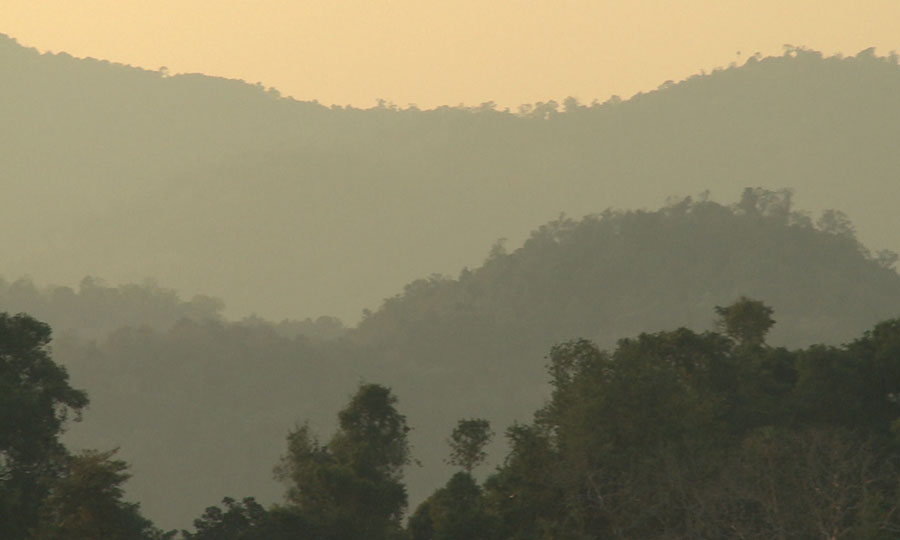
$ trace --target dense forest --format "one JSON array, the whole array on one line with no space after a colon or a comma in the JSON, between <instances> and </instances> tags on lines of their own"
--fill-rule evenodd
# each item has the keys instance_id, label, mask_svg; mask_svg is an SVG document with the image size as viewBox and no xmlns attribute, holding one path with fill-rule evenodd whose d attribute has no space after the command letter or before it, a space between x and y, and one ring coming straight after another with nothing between
<instances>
[{"instance_id":1,"label":"dense forest","mask_svg":"<svg viewBox=\"0 0 900 540\"><path fill-rule=\"evenodd\" d=\"M190 296L201 293L226 299L231 318L254 312L267 319L336 316L354 325L362 312L420 276L456 273L461 266L478 266L487 245L504 236L517 248L533 227L564 213L578 217L607 208L654 208L670 196L682 197L711 189L718 199L734 200L746 186L795 189L801 206L817 214L828 208L842 208L858 227L861 240L873 248L897 250L900 153L900 71L896 56L878 57L870 49L851 57L825 57L814 51L788 47L782 57L749 57L744 64L698 75L625 100L531 104L514 111L499 110L488 103L481 107L399 108L388 104L368 109L332 107L289 99L261 86L195 74L171 74L32 50L0 35L0 141L0 181L6 190L0 204L0 241L6 248L2 276L12 281L29 274L38 282L75 286L85 275L99 276L115 283L140 282L149 277Z\"/></svg>"},{"instance_id":2,"label":"dense forest","mask_svg":"<svg viewBox=\"0 0 900 540\"><path fill-rule=\"evenodd\" d=\"M55 327L54 358L68 369L75 386L90 389L92 404L83 422L73 424L63 439L72 448L120 448L118 456L132 464L135 477L127 484L128 492L159 525L182 528L220 496L250 493L264 506L280 499L282 489L269 473L281 452L283 435L302 417L321 434L335 426L334 415L360 382L386 383L409 408L410 441L419 463L405 472L410 501L418 505L453 469L444 462L444 439L458 418L483 417L498 427L528 420L549 393L543 358L553 345L579 336L611 349L620 338L682 326L701 332L713 329L712 307L727 304L742 295L770 299L778 320L767 341L775 346L802 348L817 343L837 347L881 321L900 315L900 277L893 268L896 257L887 252L871 253L854 237L852 224L837 211L826 212L815 219L792 208L790 192L747 189L739 201L727 206L704 198L677 200L655 211L607 211L578 220L561 218L537 228L520 248L508 251L498 242L479 267L462 270L456 278L436 276L414 281L349 329L333 318L272 322L254 316L233 321L222 315L221 301L202 297L182 302L174 292L154 284L114 287L86 279L78 289L38 286L22 280L0 286L0 310L36 313ZM486 447L490 466L501 464L507 441L498 436Z\"/></svg>"},{"instance_id":3,"label":"dense forest","mask_svg":"<svg viewBox=\"0 0 900 540\"><path fill-rule=\"evenodd\" d=\"M282 503L260 505L253 497L226 498L197 517L191 530L163 532L141 515L140 506L123 499L122 483L128 478L127 464L110 451L71 452L58 440L68 413L84 410L89 395L69 385L68 373L49 356L50 327L26 315L0 314L0 395L14 415L4 417L0 437L0 533L6 538L62 540L92 538L214 540L498 539L727 539L764 538L893 539L900 533L900 492L896 481L900 401L900 319L885 320L843 346L814 345L793 349L771 346L765 339L775 323L773 308L744 296L729 305L716 307L716 331L697 332L684 327L625 338L609 351L581 338L552 346L546 365L551 393L529 421L511 424L503 431L510 447L504 459L482 483L472 473L485 459L485 446L494 435L490 421L476 417L460 419L448 434L445 456L458 470L405 517L409 502L403 471L416 457L408 438L413 428L397 396L387 386L363 382L338 412L335 432L325 440L306 422L289 431L273 473L286 487Z\"/></svg>"}]
</instances>

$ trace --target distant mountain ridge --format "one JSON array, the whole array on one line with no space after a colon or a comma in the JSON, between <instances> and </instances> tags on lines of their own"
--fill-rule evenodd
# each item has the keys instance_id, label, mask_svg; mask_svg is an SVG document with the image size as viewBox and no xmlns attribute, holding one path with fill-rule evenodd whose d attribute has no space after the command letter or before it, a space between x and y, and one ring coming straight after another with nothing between
<instances>
[{"instance_id":1,"label":"distant mountain ridge","mask_svg":"<svg viewBox=\"0 0 900 540\"><path fill-rule=\"evenodd\" d=\"M584 106L576 102L535 104L517 113L481 108L396 109L387 105L370 109L334 108L282 98L274 89L200 75L174 75L58 54L41 54L0 36L0 117L0 181L7 192L0 203L0 240L6 248L2 271L7 280L27 274L42 283L74 284L87 274L116 282L140 282L151 277L190 296L198 292L226 299L232 317L254 311L268 318L304 318L331 312L352 323L363 307L373 308L405 283L431 273L455 274L462 265L475 266L484 254L478 248L505 236L516 246L526 230L561 213L580 217L606 207L635 208L654 206L665 198L712 190L715 197L734 198L747 185L796 189L799 206L815 212L839 207L850 216L867 246L898 250L900 181L900 72L896 56L876 57L870 49L852 57L825 57L814 51L789 48L782 57L751 58L743 65L693 77L629 99Z\"/></svg>"}]
</instances>

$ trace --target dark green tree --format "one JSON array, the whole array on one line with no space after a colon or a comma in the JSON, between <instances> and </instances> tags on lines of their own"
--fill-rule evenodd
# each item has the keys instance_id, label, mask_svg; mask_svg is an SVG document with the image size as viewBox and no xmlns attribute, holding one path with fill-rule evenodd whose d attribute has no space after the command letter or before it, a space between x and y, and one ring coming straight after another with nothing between
<instances>
[{"instance_id":1,"label":"dark green tree","mask_svg":"<svg viewBox=\"0 0 900 540\"><path fill-rule=\"evenodd\" d=\"M400 414L395 407L397 400L388 387L375 384L365 384L360 387L347 406L338 415L340 429L331 440L329 448L340 460L353 464L355 470L360 474L377 475L393 481L402 480L403 468L410 463L410 451L407 435L410 430L406 423L406 417Z\"/></svg>"},{"instance_id":2,"label":"dark green tree","mask_svg":"<svg viewBox=\"0 0 900 540\"><path fill-rule=\"evenodd\" d=\"M409 520L408 529L410 540L487 540L495 537L496 527L496 517L487 511L482 495L482 489L468 472L458 472L449 480L447 484L422 503Z\"/></svg>"},{"instance_id":3,"label":"dark green tree","mask_svg":"<svg viewBox=\"0 0 900 540\"><path fill-rule=\"evenodd\" d=\"M276 477L290 485L286 497L300 512L318 525L326 536L338 540L364 538L376 540L396 537L401 534L400 520L407 503L406 489L402 481L404 468L410 461L407 420L395 409L396 399L388 388L373 383L361 386L346 408L339 413L339 429L326 446L320 444L305 424L288 435L288 451L275 470Z\"/></svg>"},{"instance_id":4,"label":"dark green tree","mask_svg":"<svg viewBox=\"0 0 900 540\"><path fill-rule=\"evenodd\" d=\"M320 537L307 520L293 509L281 507L265 508L252 497L246 497L239 502L227 496L222 502L224 509L217 506L208 507L201 518L194 520L195 532L182 531L183 540L306 540Z\"/></svg>"},{"instance_id":5,"label":"dark green tree","mask_svg":"<svg viewBox=\"0 0 900 540\"><path fill-rule=\"evenodd\" d=\"M772 322L770 309L760 302L744 299L719 311L727 335L713 332L699 334L683 328L620 340L614 352L606 353L587 340L576 340L553 347L550 355L551 399L536 415L534 424L509 429L512 449L503 466L485 482L484 507L498 522L499 539L589 538L706 540L712 538L787 538L895 539L900 528L900 491L896 482L900 409L900 321L884 321L861 338L841 347L814 346L798 351L766 346L763 339ZM409 524L413 538L436 538L440 513L436 495L418 510Z\"/></svg>"},{"instance_id":6,"label":"dark green tree","mask_svg":"<svg viewBox=\"0 0 900 540\"><path fill-rule=\"evenodd\" d=\"M459 420L448 441L452 451L448 463L462 467L467 474L471 474L472 470L484 461L487 455L484 449L492 438L494 434L490 427L490 423L487 419L474 418Z\"/></svg>"},{"instance_id":7,"label":"dark green tree","mask_svg":"<svg viewBox=\"0 0 900 540\"><path fill-rule=\"evenodd\" d=\"M496 529L498 538L518 540L561 537L556 534L566 512L566 502L558 474L563 471L558 465L559 455L554 448L554 442L547 432L539 426L515 424L505 431L511 448L503 466L485 482L485 507L497 519Z\"/></svg>"},{"instance_id":8,"label":"dark green tree","mask_svg":"<svg viewBox=\"0 0 900 540\"><path fill-rule=\"evenodd\" d=\"M97 539L142 540L170 538L174 532L165 535L153 527L152 523L140 515L137 504L122 501L124 493L122 485L130 476L127 472L128 465L124 461L113 459L116 450L104 452L88 451L67 458L65 472L51 483L49 494L41 506L40 524L35 537L39 540L93 540Z\"/></svg>"},{"instance_id":9,"label":"dark green tree","mask_svg":"<svg viewBox=\"0 0 900 540\"><path fill-rule=\"evenodd\" d=\"M0 312L0 538L27 539L38 524L39 510L54 480L62 474L67 464L67 452L58 439L70 412L79 413L89 403L85 393L70 386L66 369L52 361L49 350L51 331L49 326L25 314L11 316Z\"/></svg>"},{"instance_id":10,"label":"dark green tree","mask_svg":"<svg viewBox=\"0 0 900 540\"><path fill-rule=\"evenodd\" d=\"M715 310L719 318L718 324L725 333L741 345L760 346L765 342L765 337L775 322L771 317L774 311L771 307L766 306L763 302L755 300L742 296L738 301L726 307L717 306Z\"/></svg>"}]
</instances>

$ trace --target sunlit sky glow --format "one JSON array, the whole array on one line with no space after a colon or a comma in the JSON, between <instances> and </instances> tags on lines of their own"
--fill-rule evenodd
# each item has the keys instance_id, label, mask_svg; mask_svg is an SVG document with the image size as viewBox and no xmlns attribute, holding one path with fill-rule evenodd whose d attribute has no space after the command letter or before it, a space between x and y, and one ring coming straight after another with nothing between
<instances>
[{"instance_id":1,"label":"sunlit sky glow","mask_svg":"<svg viewBox=\"0 0 900 540\"><path fill-rule=\"evenodd\" d=\"M828 53L852 54L872 46L881 55L900 48L900 3L896 0L759 0L751 2L726 0L633 0L612 2L593 0L309 0L153 0L3 0L0 10L0 31L42 51L64 51L79 57L93 57L154 69L165 65L171 73L199 72L273 86L296 99L369 107L381 98L403 106L474 105L491 100L504 107L575 96L584 102L653 89L666 80L680 80L691 74L742 61L756 52L779 55L784 44L804 46Z\"/></svg>"}]
</instances>

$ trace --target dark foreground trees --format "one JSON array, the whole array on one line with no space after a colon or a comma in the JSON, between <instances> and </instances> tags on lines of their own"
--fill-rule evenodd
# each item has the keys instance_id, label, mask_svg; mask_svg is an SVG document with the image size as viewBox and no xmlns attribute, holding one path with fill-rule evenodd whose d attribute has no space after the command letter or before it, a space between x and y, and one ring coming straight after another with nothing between
<instances>
[{"instance_id":1,"label":"dark foreground trees","mask_svg":"<svg viewBox=\"0 0 900 540\"><path fill-rule=\"evenodd\" d=\"M112 459L115 451L100 452L86 451L80 454L66 457L63 474L51 481L49 493L40 508L40 520L34 537L39 540L92 540L96 539L145 540L170 538L154 528L151 522L139 514L139 504L124 502L123 484L130 476L127 472L128 466L124 461Z\"/></svg>"},{"instance_id":2,"label":"dark foreground trees","mask_svg":"<svg viewBox=\"0 0 900 540\"><path fill-rule=\"evenodd\" d=\"M114 458L115 451L70 453L58 439L70 414L79 414L88 402L85 392L71 388L66 370L52 360L49 353L50 327L28 316L0 313L0 538L19 540L167 540L175 535L158 530L140 514L138 504L123 501L123 484L129 477L127 463ZM249 497L240 502L226 498L223 509L211 506L195 523L195 533L183 532L182 537L199 540L350 540L361 538L376 540L403 538L402 519L408 499L402 479L403 469L410 461L407 420L396 409L396 399L386 386L362 385L339 415L339 429L327 443L321 445L305 425L289 434L287 453L276 469L278 477L289 485L285 505L266 509Z\"/></svg>"},{"instance_id":3,"label":"dark foreground trees","mask_svg":"<svg viewBox=\"0 0 900 540\"><path fill-rule=\"evenodd\" d=\"M396 400L387 388L364 384L339 415L340 428L327 443L320 443L305 424L288 435L288 450L276 472L289 486L285 504L265 509L250 499L225 501L225 508L210 508L187 538L199 540L347 540L360 538L426 540L718 540L722 539L889 540L900 536L900 320L885 322L843 347L816 346L795 351L768 346L764 338L774 323L772 310L759 301L743 297L730 306L717 308L720 332L697 333L684 328L621 340L613 351L603 351L587 339L557 344L548 356L551 396L529 424L515 424L505 431L511 448L502 465L481 484L472 474L490 434L489 424L480 419L460 420L449 439L452 461L463 468L410 513L405 530L400 524L406 501L401 472L410 459L405 418L395 408Z\"/></svg>"},{"instance_id":4,"label":"dark foreground trees","mask_svg":"<svg viewBox=\"0 0 900 540\"><path fill-rule=\"evenodd\" d=\"M315 527L295 509L283 507L264 508L252 497L245 497L240 503L229 497L222 500L224 508L216 506L207 508L203 515L194 521L195 532L182 531L182 539L187 540L298 540L324 538Z\"/></svg>"},{"instance_id":5,"label":"dark foreground trees","mask_svg":"<svg viewBox=\"0 0 900 540\"><path fill-rule=\"evenodd\" d=\"M88 452L72 456L59 440L69 414L79 414L89 401L85 392L70 387L66 370L53 361L49 353L51 331L49 326L29 316L0 313L0 538L50 540L90 540L104 538L127 540L146 540L165 537L138 513L138 505L124 502L121 484L128 478L125 462L111 459L114 452Z\"/></svg>"},{"instance_id":6,"label":"dark foreground trees","mask_svg":"<svg viewBox=\"0 0 900 540\"><path fill-rule=\"evenodd\" d=\"M453 475L446 485L438 490L418 507L408 522L407 529L410 540L450 540L458 538L475 540L495 538L497 519L481 503L483 491L471 473L486 457L485 446L493 436L489 422L483 418L460 419L447 441L451 449L449 462L463 469Z\"/></svg>"},{"instance_id":7,"label":"dark foreground trees","mask_svg":"<svg viewBox=\"0 0 900 540\"><path fill-rule=\"evenodd\" d=\"M395 408L396 400L388 388L375 384L365 384L360 387L347 406L339 414L339 428L327 444L320 444L306 424L288 436L288 451L276 469L276 476L288 484L287 502L293 505L329 538L351 540L356 538L381 539L398 538L401 533L401 519L407 503L406 489L402 481L403 469L410 461L410 451L407 436L409 429L404 416Z\"/></svg>"},{"instance_id":8,"label":"dark foreground trees","mask_svg":"<svg viewBox=\"0 0 900 540\"><path fill-rule=\"evenodd\" d=\"M445 539L432 516L445 516L435 508L467 507L471 521L483 523L494 539L856 539L887 540L900 536L900 487L897 482L900 451L900 321L887 321L843 348L818 346L796 351L766 346L764 336L773 323L771 308L743 297L733 305L717 309L723 334L680 329L621 340L613 352L602 351L589 341L577 340L555 346L548 359L553 393L530 425L515 425L506 432L512 448L504 463L479 489L460 490L456 477L415 511L408 527L413 540ZM443 502L454 489L459 494L453 504Z\"/></svg>"},{"instance_id":9,"label":"dark foreground trees","mask_svg":"<svg viewBox=\"0 0 900 540\"><path fill-rule=\"evenodd\" d=\"M406 489L402 481L403 469L411 461L405 416L396 409L396 398L387 387L375 384L363 384L338 416L339 428L327 443L320 443L306 423L289 433L287 451L275 469L275 476L287 485L285 503L265 509L252 498L245 498L240 503L230 498L223 499L224 508L210 506L200 519L195 520L195 532L183 532L184 539L199 540L352 540L358 539L387 540L404 538L401 520L407 503Z\"/></svg>"},{"instance_id":10,"label":"dark foreground trees","mask_svg":"<svg viewBox=\"0 0 900 540\"><path fill-rule=\"evenodd\" d=\"M51 333L50 327L28 316L0 313L0 538L28 538L30 533L38 524L38 510L49 493L50 483L65 470L66 451L58 439L68 414L80 412L88 403L86 393L70 387L66 370L53 362L48 351Z\"/></svg>"},{"instance_id":11,"label":"dark foreground trees","mask_svg":"<svg viewBox=\"0 0 900 540\"><path fill-rule=\"evenodd\" d=\"M615 350L604 351L588 340L573 340L552 348L548 364L552 393L530 424L515 424L506 431L511 450L501 466L481 485L472 473L491 434L486 420L460 420L450 438L451 460L463 469L413 511L404 529L402 520L408 502L402 472L411 460L406 419L398 410L396 397L384 385L363 384L338 415L338 430L324 444L303 424L288 435L288 448L275 472L288 486L285 504L264 508L252 498L224 500L224 508L210 507L182 537L195 540L453 540L646 539L655 540L770 539L889 540L900 534L900 320L884 321L855 341L840 347L815 346L795 351L768 346L764 338L774 322L772 310L757 300L745 298L718 310L722 332L697 333L684 328L621 340ZM69 453L57 440L67 413L80 411L88 402L84 393L70 388L65 372L48 355L49 328L29 317L0 315L0 459L0 537L26 540L167 539L121 495L127 467L110 452Z\"/></svg>"}]
</instances>

